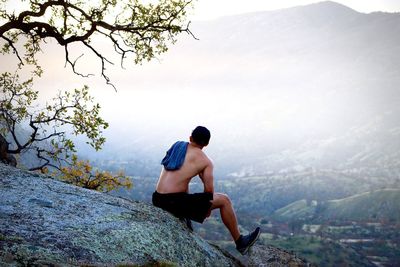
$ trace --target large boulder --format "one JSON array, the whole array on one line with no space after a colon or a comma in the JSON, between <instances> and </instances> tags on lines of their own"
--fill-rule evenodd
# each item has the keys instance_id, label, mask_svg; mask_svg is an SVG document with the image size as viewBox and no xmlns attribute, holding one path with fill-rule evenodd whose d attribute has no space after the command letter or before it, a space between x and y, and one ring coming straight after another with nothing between
<instances>
[{"instance_id":1,"label":"large boulder","mask_svg":"<svg viewBox=\"0 0 400 267\"><path fill-rule=\"evenodd\" d=\"M57 264L68 265L101 265L167 263L189 266L199 265L206 266L234 266L235 263L195 234L189 232L181 222L167 213L150 205L130 201L93 191L66 184L43 176L3 166L0 171L0 265L14 264L33 265Z\"/></svg>"},{"instance_id":2,"label":"large boulder","mask_svg":"<svg viewBox=\"0 0 400 267\"><path fill-rule=\"evenodd\" d=\"M183 223L168 213L145 203L131 201L67 184L42 175L10 167L0 163L0 266L79 266L86 265L95 266L140 265L167 266L171 265L186 266L238 266L242 264L226 252L210 244L195 233L190 232ZM276 253L260 246L256 246L254 255L249 258L249 265L269 264Z\"/></svg>"}]
</instances>

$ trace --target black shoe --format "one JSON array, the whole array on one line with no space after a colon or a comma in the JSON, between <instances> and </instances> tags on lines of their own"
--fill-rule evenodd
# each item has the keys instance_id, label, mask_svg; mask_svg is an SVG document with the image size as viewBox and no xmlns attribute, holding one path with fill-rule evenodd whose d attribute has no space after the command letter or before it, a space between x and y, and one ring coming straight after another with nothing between
<instances>
[{"instance_id":1,"label":"black shoe","mask_svg":"<svg viewBox=\"0 0 400 267\"><path fill-rule=\"evenodd\" d=\"M258 226L253 232L249 234L244 236L242 235L240 235L239 239L235 242L236 244L236 249L243 255L245 255L248 251L251 246L255 243L258 238L260 234L260 229Z\"/></svg>"}]
</instances>

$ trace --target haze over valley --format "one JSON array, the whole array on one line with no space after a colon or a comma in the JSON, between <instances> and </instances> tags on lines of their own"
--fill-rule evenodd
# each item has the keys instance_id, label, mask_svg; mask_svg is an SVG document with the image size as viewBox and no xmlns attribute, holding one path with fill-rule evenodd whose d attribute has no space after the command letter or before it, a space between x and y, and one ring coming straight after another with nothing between
<instances>
[{"instance_id":1,"label":"haze over valley","mask_svg":"<svg viewBox=\"0 0 400 267\"><path fill-rule=\"evenodd\" d=\"M379 13L363 14L331 1L287 9L226 17L211 21L191 23L192 31L199 40L184 35L159 62L152 62L134 69L131 77L124 72L112 77L117 81L118 93L101 91L96 99L102 104L105 117L112 125L106 133L108 141L103 151L90 157L125 161L144 160L146 165L152 163L156 170L150 173L137 173L137 175L158 175L158 162L173 141L186 140L196 125L206 125L212 131L212 139L207 151L214 161L220 177L266 174L272 172L302 170L309 168L324 169L378 168L382 171L399 168L398 156L400 125L398 121L400 93L398 89L400 73L399 47L400 16L395 13Z\"/></svg>"}]
</instances>

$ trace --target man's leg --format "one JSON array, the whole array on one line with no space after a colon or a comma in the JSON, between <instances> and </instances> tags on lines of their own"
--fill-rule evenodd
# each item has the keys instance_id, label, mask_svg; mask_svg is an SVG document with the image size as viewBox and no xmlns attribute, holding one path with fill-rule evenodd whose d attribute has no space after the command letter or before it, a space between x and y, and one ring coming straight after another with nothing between
<instances>
[{"instance_id":1,"label":"man's leg","mask_svg":"<svg viewBox=\"0 0 400 267\"><path fill-rule=\"evenodd\" d=\"M240 235L240 233L238 227L237 219L231 202L228 196L224 194L218 193L214 193L212 203L211 209L215 209L219 208L220 210L220 214L223 222L230 232L235 242L239 239Z\"/></svg>"}]
</instances>

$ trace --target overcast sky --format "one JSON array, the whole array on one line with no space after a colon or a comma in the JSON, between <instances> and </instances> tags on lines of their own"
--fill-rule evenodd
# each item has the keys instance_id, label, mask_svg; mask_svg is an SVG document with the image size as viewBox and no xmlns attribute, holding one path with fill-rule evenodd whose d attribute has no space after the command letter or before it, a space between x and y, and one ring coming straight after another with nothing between
<instances>
[{"instance_id":1,"label":"overcast sky","mask_svg":"<svg viewBox=\"0 0 400 267\"><path fill-rule=\"evenodd\" d=\"M322 1L312 0L248 0L244 1L232 0L196 0L193 18L195 20L206 20L228 15L257 11L271 10L296 6L319 2ZM394 12L400 12L400 0L337 0L335 1L358 11L366 13L377 11Z\"/></svg>"}]
</instances>

